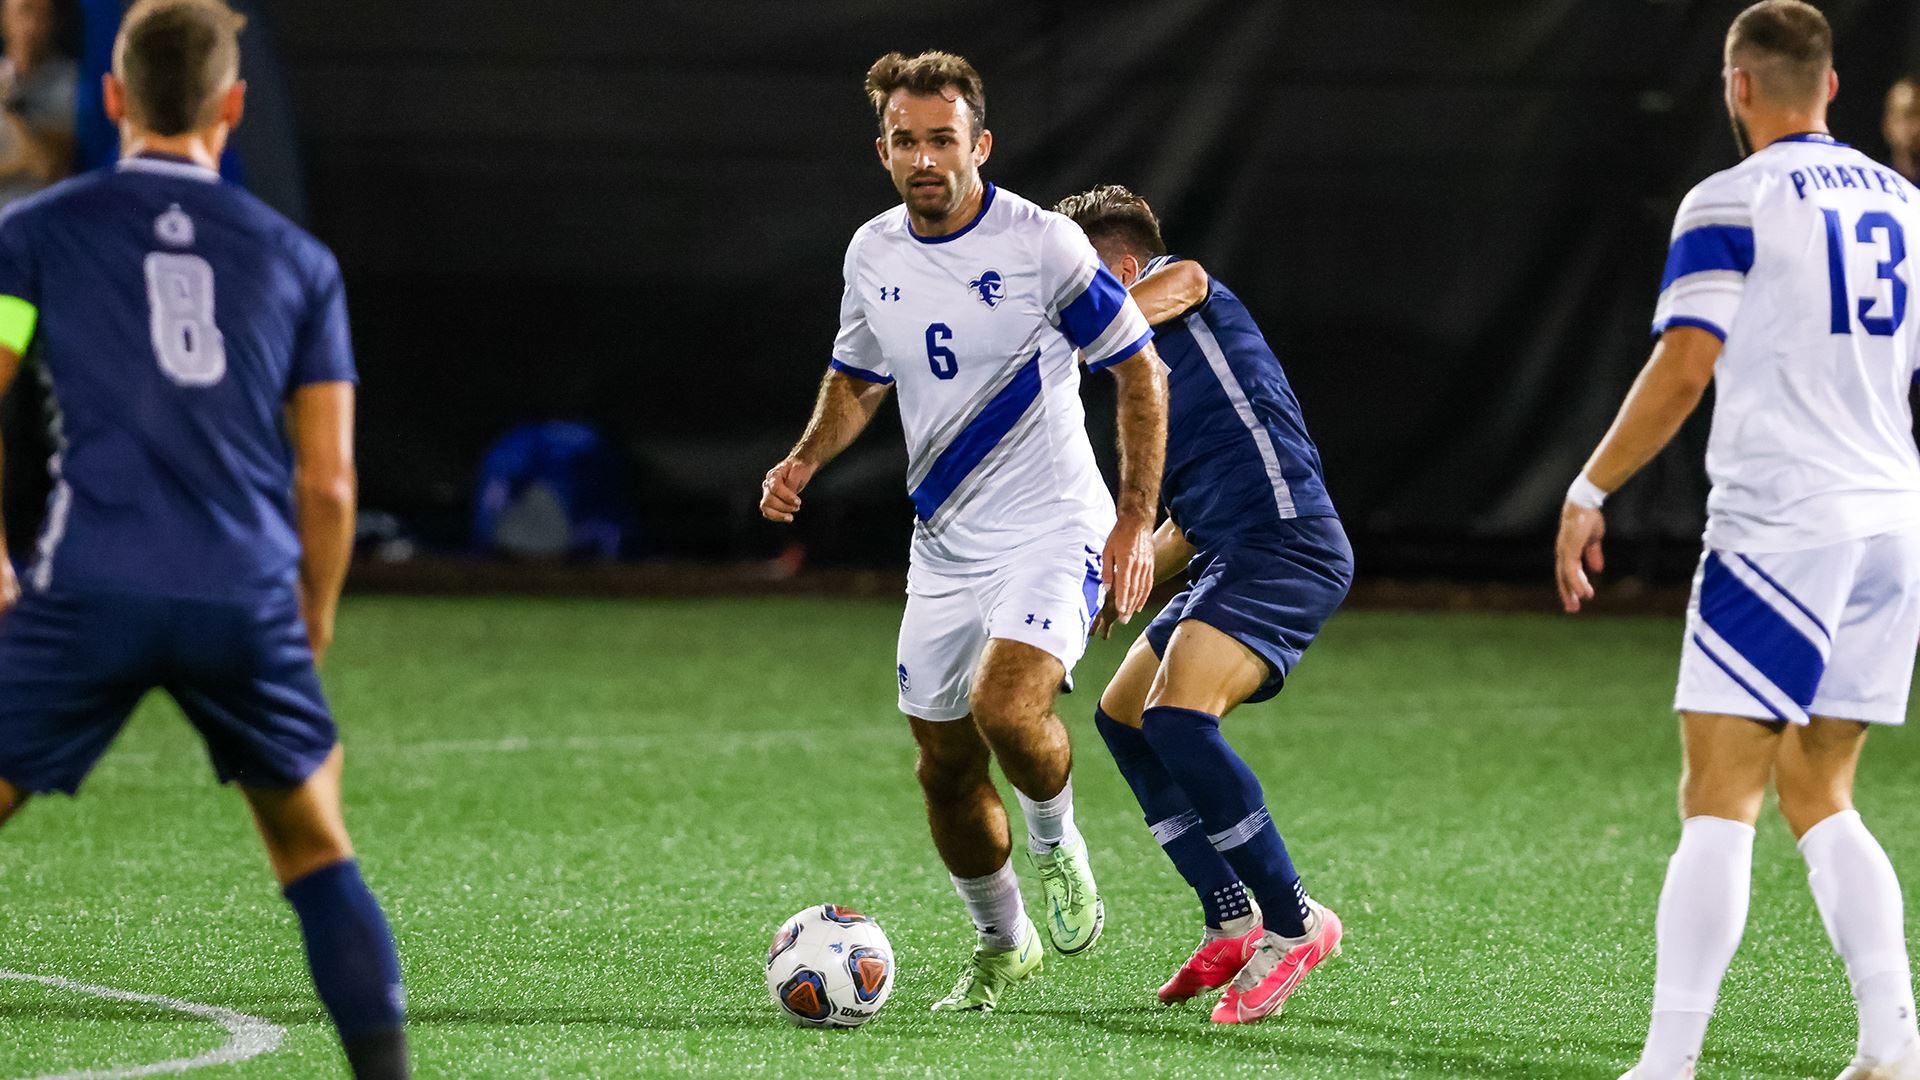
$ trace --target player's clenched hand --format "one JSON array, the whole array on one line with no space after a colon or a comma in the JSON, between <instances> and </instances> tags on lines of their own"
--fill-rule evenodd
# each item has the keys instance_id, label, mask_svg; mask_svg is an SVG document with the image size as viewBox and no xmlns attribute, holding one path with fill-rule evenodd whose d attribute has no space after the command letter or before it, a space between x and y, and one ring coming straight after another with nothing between
<instances>
[{"instance_id":1,"label":"player's clenched hand","mask_svg":"<svg viewBox=\"0 0 1920 1080\"><path fill-rule=\"evenodd\" d=\"M1120 622L1125 623L1146 604L1153 586L1155 564L1150 523L1123 516L1116 524L1103 552L1102 575L1109 588L1109 597Z\"/></svg>"},{"instance_id":2,"label":"player's clenched hand","mask_svg":"<svg viewBox=\"0 0 1920 1080\"><path fill-rule=\"evenodd\" d=\"M1587 576L1588 571L1597 573L1605 567L1601 545L1605 529L1603 512L1569 503L1564 504L1556 543L1555 562L1558 591L1565 611L1572 613L1579 611L1582 601L1594 597L1594 590Z\"/></svg>"},{"instance_id":3,"label":"player's clenched hand","mask_svg":"<svg viewBox=\"0 0 1920 1080\"><path fill-rule=\"evenodd\" d=\"M1113 594L1110 590L1106 596L1101 608L1095 617L1090 629L1090 635L1097 636L1103 640L1109 639L1113 626L1120 621Z\"/></svg>"},{"instance_id":4,"label":"player's clenched hand","mask_svg":"<svg viewBox=\"0 0 1920 1080\"><path fill-rule=\"evenodd\" d=\"M800 494L818 467L791 457L780 462L767 472L763 481L760 508L763 517L776 522L791 523L802 505Z\"/></svg>"}]
</instances>

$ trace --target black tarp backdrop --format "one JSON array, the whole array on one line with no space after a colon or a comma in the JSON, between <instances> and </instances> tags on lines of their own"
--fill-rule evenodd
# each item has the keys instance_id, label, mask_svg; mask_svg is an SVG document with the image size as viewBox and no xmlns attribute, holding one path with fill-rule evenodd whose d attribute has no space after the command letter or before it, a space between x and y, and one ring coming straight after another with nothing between
<instances>
[{"instance_id":1,"label":"black tarp backdrop","mask_svg":"<svg viewBox=\"0 0 1920 1080\"><path fill-rule=\"evenodd\" d=\"M1174 249L1201 259L1248 302L1280 350L1326 458L1331 486L1371 571L1534 574L1562 492L1641 362L1672 209L1694 181L1735 161L1719 96L1719 42L1740 3L1643 0L1010 3L744 2L269 0L304 143L313 229L338 251L348 282L364 376L362 450L365 501L458 532L479 453L517 420L578 417L605 425L640 456L654 528L684 555L733 556L769 552L783 535L752 520L757 477L801 427L832 336L845 239L895 198L872 155L873 122L859 84L880 52L938 47L967 54L985 74L996 147L989 177L1042 203L1100 182L1126 182L1156 203ZM858 449L822 477L802 532L819 558L900 562L909 519L892 408ZM1920 7L1903 0L1832 0L1843 92L1832 119L1837 134L1877 155L1880 94L1920 53ZM1702 427L1616 501L1615 536L1645 568L1683 570L1700 523ZM1109 390L1090 379L1098 443L1110 442Z\"/></svg>"}]
</instances>

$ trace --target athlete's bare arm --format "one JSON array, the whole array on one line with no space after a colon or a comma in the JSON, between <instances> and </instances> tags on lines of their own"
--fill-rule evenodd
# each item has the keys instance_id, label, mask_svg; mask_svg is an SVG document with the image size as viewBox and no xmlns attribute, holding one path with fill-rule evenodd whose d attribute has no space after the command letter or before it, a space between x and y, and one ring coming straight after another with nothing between
<instances>
[{"instance_id":1,"label":"athlete's bare arm","mask_svg":"<svg viewBox=\"0 0 1920 1080\"><path fill-rule=\"evenodd\" d=\"M1210 287L1210 279L1202 266L1195 261L1181 260L1164 266L1153 273L1137 280L1128 291L1150 325L1158 325L1186 313L1206 300Z\"/></svg>"},{"instance_id":2,"label":"athlete's bare arm","mask_svg":"<svg viewBox=\"0 0 1920 1080\"><path fill-rule=\"evenodd\" d=\"M19 584L8 551L4 523L0 520L0 614L4 614L19 597ZM0 397L4 396L17 374L21 360L20 354L0 346ZM4 473L4 448L0 445L0 473Z\"/></svg>"},{"instance_id":3,"label":"athlete's bare arm","mask_svg":"<svg viewBox=\"0 0 1920 1080\"><path fill-rule=\"evenodd\" d=\"M867 427L887 394L888 385L855 378L836 370L829 370L822 382L811 419L799 441L783 460L769 470L763 481L761 512L766 519L785 523L792 522L801 505L800 493L820 467L842 452Z\"/></svg>"},{"instance_id":4,"label":"athlete's bare arm","mask_svg":"<svg viewBox=\"0 0 1920 1080\"><path fill-rule=\"evenodd\" d=\"M294 495L302 555L299 578L301 604L316 665L331 644L339 596L346 576L354 536L357 486L353 444L355 386L347 382L327 382L302 386L294 392L287 409L288 428L294 451Z\"/></svg>"},{"instance_id":5,"label":"athlete's bare arm","mask_svg":"<svg viewBox=\"0 0 1920 1080\"><path fill-rule=\"evenodd\" d=\"M1103 574L1111 589L1118 615L1123 623L1144 606L1152 590L1154 566L1152 532L1157 518L1159 490L1164 462L1167 420L1167 381L1164 365L1150 341L1138 353L1111 367L1118 386L1117 416L1120 457L1117 522L1103 552Z\"/></svg>"},{"instance_id":6,"label":"athlete's bare arm","mask_svg":"<svg viewBox=\"0 0 1920 1080\"><path fill-rule=\"evenodd\" d=\"M1585 476L1603 491L1615 491L1667 445L1697 406L1711 380L1723 342L1715 335L1698 327L1684 326L1665 330L1622 405L1617 417L1586 465ZM1566 612L1578 612L1582 601L1595 595L1586 573L1601 571L1604 563L1600 545L1604 532L1603 512L1570 503L1564 504L1555 553L1558 590Z\"/></svg>"}]
</instances>

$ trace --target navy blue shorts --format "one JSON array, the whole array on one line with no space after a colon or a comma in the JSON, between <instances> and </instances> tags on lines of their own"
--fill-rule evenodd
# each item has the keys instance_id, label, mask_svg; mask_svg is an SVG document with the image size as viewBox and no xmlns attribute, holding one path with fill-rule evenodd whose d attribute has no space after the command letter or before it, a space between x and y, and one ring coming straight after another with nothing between
<instances>
[{"instance_id":1,"label":"navy blue shorts","mask_svg":"<svg viewBox=\"0 0 1920 1080\"><path fill-rule=\"evenodd\" d=\"M324 762L338 737L322 692L295 593L291 589L255 602L227 603L122 595L28 592L0 620L0 777L22 791L75 793L148 690L164 688L203 737L219 781L264 788L298 787Z\"/></svg>"},{"instance_id":2,"label":"navy blue shorts","mask_svg":"<svg viewBox=\"0 0 1920 1080\"><path fill-rule=\"evenodd\" d=\"M1246 700L1257 703L1274 697L1308 645L1345 597L1353 578L1353 554L1338 517L1311 517L1279 522L1246 531L1194 556L1188 567L1188 584L1149 624L1144 634L1157 656L1163 657L1177 624L1196 619L1243 643L1266 662L1270 677Z\"/></svg>"}]
</instances>

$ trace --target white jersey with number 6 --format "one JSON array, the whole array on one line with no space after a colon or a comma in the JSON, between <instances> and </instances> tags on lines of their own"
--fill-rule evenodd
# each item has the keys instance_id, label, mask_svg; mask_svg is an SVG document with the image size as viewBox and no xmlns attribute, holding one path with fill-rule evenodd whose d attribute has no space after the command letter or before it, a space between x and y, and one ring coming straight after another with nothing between
<instances>
[{"instance_id":1,"label":"white jersey with number 6","mask_svg":"<svg viewBox=\"0 0 1920 1080\"><path fill-rule=\"evenodd\" d=\"M911 584L933 575L975 573L1000 567L1025 545L1072 529L1103 538L1114 522L1114 505L1094 462L1079 394L1078 349L1093 371L1128 358L1151 341L1151 331L1134 303L1072 222L989 183L975 220L945 237L921 237L912 231L904 206L879 215L856 232L846 252L840 324L831 366L858 379L896 384L909 455L908 488L916 513Z\"/></svg>"},{"instance_id":2,"label":"white jersey with number 6","mask_svg":"<svg viewBox=\"0 0 1920 1080\"><path fill-rule=\"evenodd\" d=\"M1920 192L1893 171L1824 135L1805 134L1780 140L1697 185L1682 204L1675 223L1654 329L1695 325L1726 342L1715 371L1716 396L1706 465L1711 479L1706 544L1717 551L1761 553L1804 550L1920 524L1920 455L1916 454L1908 395L1915 373L1917 324L1910 243L1920 243Z\"/></svg>"}]
</instances>

